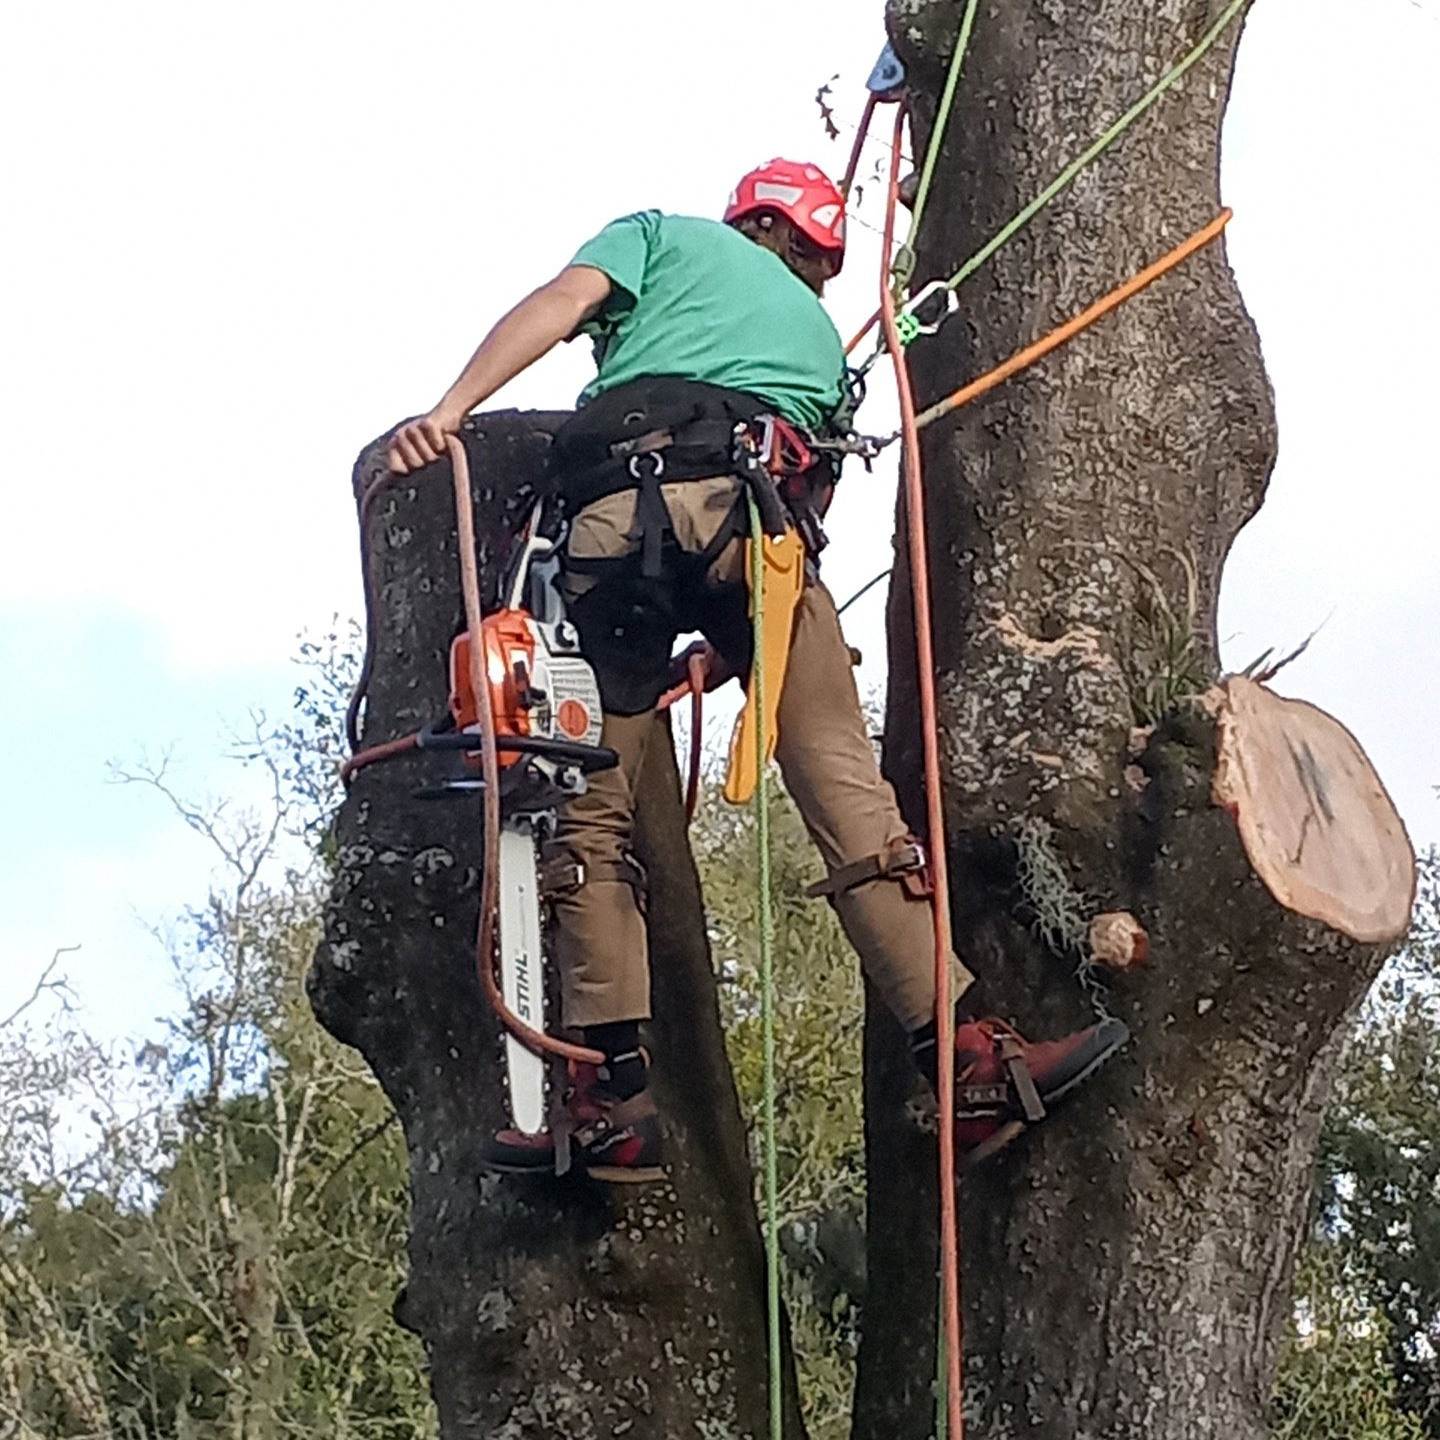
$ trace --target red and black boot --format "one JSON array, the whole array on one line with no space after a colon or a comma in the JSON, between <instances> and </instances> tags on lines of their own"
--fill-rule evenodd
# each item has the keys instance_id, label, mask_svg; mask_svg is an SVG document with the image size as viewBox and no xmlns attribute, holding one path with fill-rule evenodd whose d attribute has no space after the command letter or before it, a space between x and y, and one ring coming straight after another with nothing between
<instances>
[{"instance_id":1,"label":"red and black boot","mask_svg":"<svg viewBox=\"0 0 1440 1440\"><path fill-rule=\"evenodd\" d=\"M1052 1106L1091 1076L1129 1040L1129 1031L1123 1022L1112 1018L1054 1041L1028 1042L1013 1027L998 1019L960 1020L955 1030L956 1143L966 1169L988 1158L1032 1125L1044 1119Z\"/></svg>"},{"instance_id":2,"label":"red and black boot","mask_svg":"<svg viewBox=\"0 0 1440 1440\"><path fill-rule=\"evenodd\" d=\"M641 1183L664 1178L662 1140L658 1113L648 1086L622 1100L608 1090L601 1070L592 1064L574 1064L555 1128L534 1135L513 1129L502 1129L485 1144L481 1161L486 1170L516 1174L563 1174L573 1168L597 1180L621 1183Z\"/></svg>"}]
</instances>

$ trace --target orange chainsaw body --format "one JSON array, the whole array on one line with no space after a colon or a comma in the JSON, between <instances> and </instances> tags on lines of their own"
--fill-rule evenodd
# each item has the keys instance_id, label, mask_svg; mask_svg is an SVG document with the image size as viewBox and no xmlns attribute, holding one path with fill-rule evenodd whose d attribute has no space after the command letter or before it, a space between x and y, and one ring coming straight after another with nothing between
<instances>
[{"instance_id":1,"label":"orange chainsaw body","mask_svg":"<svg viewBox=\"0 0 1440 1440\"><path fill-rule=\"evenodd\" d=\"M572 626L542 624L521 608L506 608L484 618L481 631L485 674L497 739L522 736L599 745L602 725L601 701L593 670L579 653ZM458 730L472 731L478 727L478 713L470 669L470 632L462 631L452 643L450 658L450 713ZM497 759L502 769L520 762L522 754L501 749ZM467 763L478 767L478 756L467 756Z\"/></svg>"}]
</instances>

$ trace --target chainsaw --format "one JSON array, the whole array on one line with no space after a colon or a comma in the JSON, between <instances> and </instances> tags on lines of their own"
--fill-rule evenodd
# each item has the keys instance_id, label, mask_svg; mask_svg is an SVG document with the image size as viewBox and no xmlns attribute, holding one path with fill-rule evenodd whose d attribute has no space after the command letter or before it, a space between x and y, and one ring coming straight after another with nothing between
<instances>
[{"instance_id":1,"label":"chainsaw","mask_svg":"<svg viewBox=\"0 0 1440 1440\"><path fill-rule=\"evenodd\" d=\"M508 1009L529 1029L543 1033L546 1007L545 940L539 877L541 847L553 835L558 807L586 790L586 775L618 764L616 752L600 745L603 711L596 674L580 652L578 629L566 618L558 583L560 564L556 542L540 534L538 506L511 565L500 608L483 619L480 637L488 694L478 698L471 682L470 633L462 630L451 645L449 668L451 691L447 716L419 736L419 748L460 751L462 771L416 791L422 798L447 798L483 790L478 754L481 744L478 703L489 704L494 720L501 806L498 854L488 861L499 868L497 941L501 994ZM545 1057L512 1032L505 1039L506 1071L511 1113L518 1130L534 1134L546 1126Z\"/></svg>"}]
</instances>

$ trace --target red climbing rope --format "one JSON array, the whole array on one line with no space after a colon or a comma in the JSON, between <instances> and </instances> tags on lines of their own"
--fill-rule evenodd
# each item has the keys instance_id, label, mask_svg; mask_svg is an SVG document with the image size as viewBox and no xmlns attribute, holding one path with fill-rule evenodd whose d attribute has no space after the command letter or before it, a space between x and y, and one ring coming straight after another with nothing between
<instances>
[{"instance_id":1,"label":"red climbing rope","mask_svg":"<svg viewBox=\"0 0 1440 1440\"><path fill-rule=\"evenodd\" d=\"M698 806L701 779L703 710L707 664L702 652L692 650L687 659L687 675L691 697L689 757L686 796L686 822L693 821Z\"/></svg>"},{"instance_id":2,"label":"red climbing rope","mask_svg":"<svg viewBox=\"0 0 1440 1440\"><path fill-rule=\"evenodd\" d=\"M469 637L470 680L477 700L483 785L483 842L476 963L483 994L497 1017L511 1034L535 1051L583 1063L603 1064L600 1052L554 1038L526 1024L506 1005L496 974L496 925L499 896L498 852L501 823L496 740L490 692L483 669L482 612L473 505L466 452L458 437L448 436L447 447L452 467L462 594ZM375 501L387 487L406 477L388 472L372 482L362 495L359 512L367 628L366 650L361 673L347 713L346 729L353 748L358 742L358 720L372 674L375 599L368 530ZM417 732L355 751L341 768L341 777L347 784L361 768L420 747L421 736Z\"/></svg>"},{"instance_id":3,"label":"red climbing rope","mask_svg":"<svg viewBox=\"0 0 1440 1440\"><path fill-rule=\"evenodd\" d=\"M356 751L341 766L340 779L347 787L356 772L373 763L419 748L420 732L414 732L398 738Z\"/></svg>"},{"instance_id":4,"label":"red climbing rope","mask_svg":"<svg viewBox=\"0 0 1440 1440\"><path fill-rule=\"evenodd\" d=\"M895 372L902 422L904 489L924 761L929 857L933 879L933 914L938 1064L940 1226L943 1326L946 1351L946 1408L951 1438L963 1440L962 1373L963 1334L960 1309L960 1265L956 1190L954 1048L954 1022L950 978L951 929L947 856L941 784L923 480L915 405L903 348L898 333L890 267L900 176L900 155L907 110L897 107L887 194L881 274L881 323Z\"/></svg>"},{"instance_id":5,"label":"red climbing rope","mask_svg":"<svg viewBox=\"0 0 1440 1440\"><path fill-rule=\"evenodd\" d=\"M685 697L690 697L690 739L687 769L686 804L687 821L692 820L698 807L702 771L703 695L732 677L709 643L701 641L691 645L672 660L672 665L682 659L685 663L685 678L662 694L656 705L657 711L666 711Z\"/></svg>"},{"instance_id":6,"label":"red climbing rope","mask_svg":"<svg viewBox=\"0 0 1440 1440\"><path fill-rule=\"evenodd\" d=\"M848 200L873 115L880 98L871 90L867 95L866 103L857 126L856 135L842 180L839 187L842 195Z\"/></svg>"},{"instance_id":7,"label":"red climbing rope","mask_svg":"<svg viewBox=\"0 0 1440 1440\"><path fill-rule=\"evenodd\" d=\"M506 1028L531 1049L583 1063L603 1064L603 1056L597 1051L553 1038L526 1024L505 1004L496 975L496 925L499 901L498 861L501 825L499 771L491 690L484 669L481 594L468 461L462 441L452 435L446 438L453 474L462 595L469 637L468 659L479 724L483 786L483 845L476 961L481 985L489 1004Z\"/></svg>"}]
</instances>

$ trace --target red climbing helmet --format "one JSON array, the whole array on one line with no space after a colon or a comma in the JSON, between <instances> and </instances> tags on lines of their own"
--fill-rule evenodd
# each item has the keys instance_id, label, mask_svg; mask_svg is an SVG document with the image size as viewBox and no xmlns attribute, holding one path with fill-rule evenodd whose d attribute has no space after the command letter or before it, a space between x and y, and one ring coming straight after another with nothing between
<instances>
[{"instance_id":1,"label":"red climbing helmet","mask_svg":"<svg viewBox=\"0 0 1440 1440\"><path fill-rule=\"evenodd\" d=\"M723 217L726 222L761 210L773 210L783 215L812 242L835 256L838 270L845 249L845 208L843 196L831 180L816 165L776 158L744 175L732 193Z\"/></svg>"}]
</instances>

